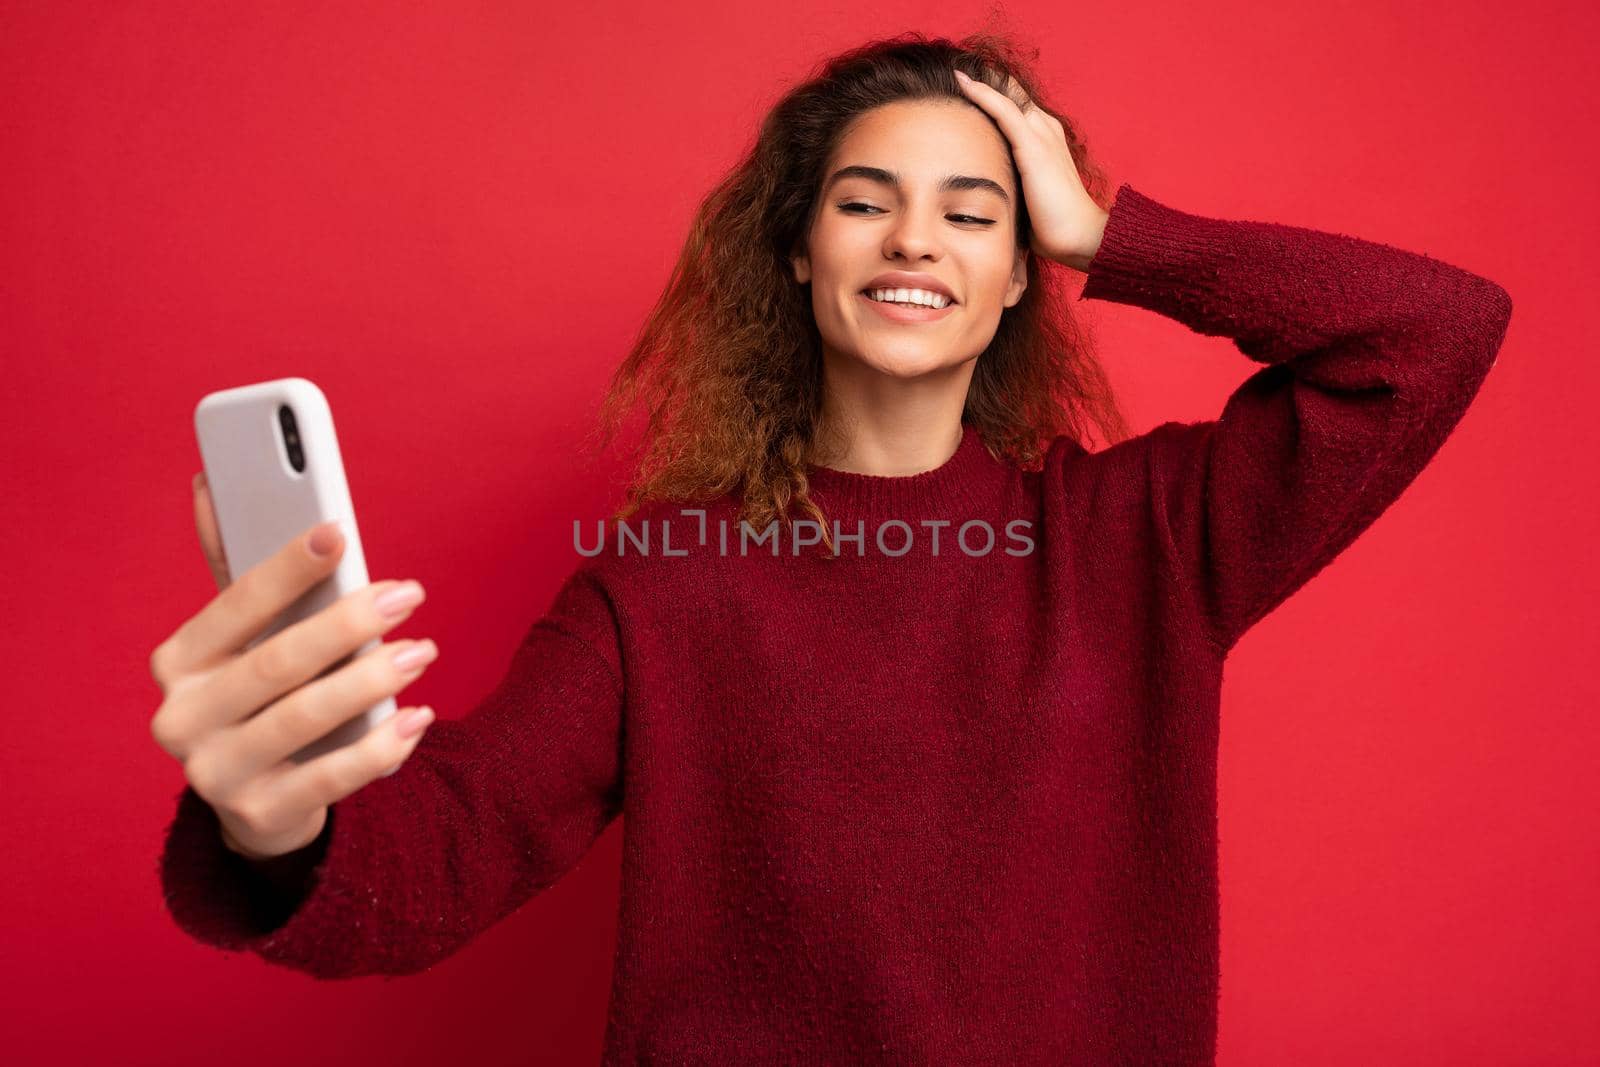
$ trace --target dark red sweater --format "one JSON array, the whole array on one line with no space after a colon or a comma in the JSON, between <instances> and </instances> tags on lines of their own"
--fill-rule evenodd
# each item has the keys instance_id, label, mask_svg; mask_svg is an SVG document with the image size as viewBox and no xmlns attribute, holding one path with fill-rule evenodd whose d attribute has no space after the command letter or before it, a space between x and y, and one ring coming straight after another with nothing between
<instances>
[{"instance_id":1,"label":"dark red sweater","mask_svg":"<svg viewBox=\"0 0 1600 1067\"><path fill-rule=\"evenodd\" d=\"M625 811L619 934L605 1063L1200 1064L1213 1061L1219 985L1216 765L1222 661L1241 635L1330 561L1398 497L1455 427L1497 356L1512 304L1498 284L1420 254L1304 228L1201 217L1171 209L1122 185L1082 296L1141 306L1234 343L1261 366L1235 390L1216 421L1169 423L1096 454L1058 437L1039 473L995 460L972 429L942 467L902 478L813 470L815 498L846 535L840 560L794 550L793 527L741 549L731 496L697 514L659 504L629 525L650 538L582 560L517 649L504 681L464 718L437 721L403 769L336 804L322 840L278 866L286 879L314 864L308 894L274 905L249 867L221 846L214 816L191 790L182 793L159 871L169 910L194 938L326 978L414 973L444 959L572 869L613 817Z\"/></svg>"}]
</instances>

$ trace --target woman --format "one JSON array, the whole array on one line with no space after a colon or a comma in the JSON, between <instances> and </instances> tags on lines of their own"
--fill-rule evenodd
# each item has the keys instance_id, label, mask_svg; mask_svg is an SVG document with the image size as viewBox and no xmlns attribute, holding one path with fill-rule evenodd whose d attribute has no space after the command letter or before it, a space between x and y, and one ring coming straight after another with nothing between
<instances>
[{"instance_id":1,"label":"woman","mask_svg":"<svg viewBox=\"0 0 1600 1067\"><path fill-rule=\"evenodd\" d=\"M618 376L607 424L642 395L650 401L649 448L614 543L582 561L520 645L504 682L467 715L419 735L386 730L300 767L285 756L416 677L371 654L319 681L316 672L395 624L374 608L381 582L274 638L277 674L240 649L261 621L330 571L338 559L291 544L244 591L217 560L220 595L151 657L167 696L152 729L189 775L162 863L172 914L194 937L324 977L415 973L448 956L570 870L614 816L626 810L620 924L606 1062L1211 1063L1219 977L1215 765L1222 662L1245 631L1323 567L1401 494L1458 422L1494 361L1511 308L1496 284L1422 255L1310 229L1188 215L1122 185L1109 207L1078 136L1046 108L1013 51L987 38L956 43L912 37L877 43L835 59L767 116L752 157L707 201L665 297ZM1260 365L1211 422L1166 424L1127 440L1097 369L1051 288L1061 267L1088 273L1082 296L1141 306L1233 343ZM203 543L217 553L205 492L196 490ZM1077 438L1092 420L1112 443L1093 453Z\"/></svg>"}]
</instances>

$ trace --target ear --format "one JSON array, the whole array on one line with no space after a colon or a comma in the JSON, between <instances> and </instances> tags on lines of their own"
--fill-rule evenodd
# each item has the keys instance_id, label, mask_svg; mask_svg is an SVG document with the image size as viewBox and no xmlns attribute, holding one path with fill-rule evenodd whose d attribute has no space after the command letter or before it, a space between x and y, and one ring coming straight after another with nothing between
<instances>
[{"instance_id":1,"label":"ear","mask_svg":"<svg viewBox=\"0 0 1600 1067\"><path fill-rule=\"evenodd\" d=\"M1004 302L1005 307L1015 306L1020 300L1027 286L1028 282L1026 263L1026 249L1020 249L1017 254Z\"/></svg>"},{"instance_id":2,"label":"ear","mask_svg":"<svg viewBox=\"0 0 1600 1067\"><path fill-rule=\"evenodd\" d=\"M808 283L811 279L809 256L805 254L793 254L790 259L797 282L802 285Z\"/></svg>"}]
</instances>

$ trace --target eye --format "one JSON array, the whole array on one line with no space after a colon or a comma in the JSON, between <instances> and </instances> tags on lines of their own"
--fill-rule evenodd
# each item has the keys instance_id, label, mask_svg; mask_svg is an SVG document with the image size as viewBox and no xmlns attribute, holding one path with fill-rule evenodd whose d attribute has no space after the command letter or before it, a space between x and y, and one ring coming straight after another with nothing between
<instances>
[{"instance_id":1,"label":"eye","mask_svg":"<svg viewBox=\"0 0 1600 1067\"><path fill-rule=\"evenodd\" d=\"M881 213L882 209L860 202L848 202L838 206L841 211L860 215L868 212ZM962 214L953 214L946 217L964 225L973 224L987 226L992 226L996 220L983 218ZM862 209L862 212L854 212L850 209Z\"/></svg>"}]
</instances>

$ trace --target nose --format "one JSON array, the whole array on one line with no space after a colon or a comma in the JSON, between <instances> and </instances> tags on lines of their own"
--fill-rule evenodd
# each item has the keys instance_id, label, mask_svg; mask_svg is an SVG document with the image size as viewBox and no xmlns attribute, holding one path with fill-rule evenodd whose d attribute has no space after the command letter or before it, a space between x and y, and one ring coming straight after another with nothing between
<instances>
[{"instance_id":1,"label":"nose","mask_svg":"<svg viewBox=\"0 0 1600 1067\"><path fill-rule=\"evenodd\" d=\"M926 259L937 260L941 253L937 232L938 216L913 210L906 210L901 213L885 238L883 252L888 259L903 258L910 260Z\"/></svg>"}]
</instances>

